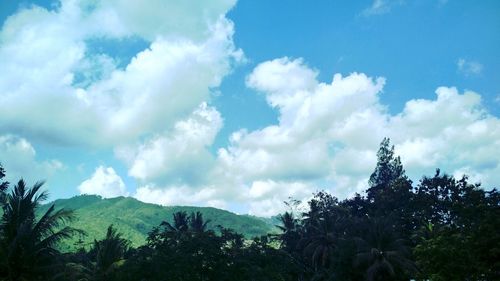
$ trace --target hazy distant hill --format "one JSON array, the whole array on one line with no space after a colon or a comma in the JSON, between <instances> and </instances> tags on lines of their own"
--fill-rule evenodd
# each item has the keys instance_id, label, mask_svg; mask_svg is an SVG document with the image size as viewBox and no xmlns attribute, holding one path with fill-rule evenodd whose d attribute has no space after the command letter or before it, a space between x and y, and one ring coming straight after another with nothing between
<instances>
[{"instance_id":1,"label":"hazy distant hill","mask_svg":"<svg viewBox=\"0 0 500 281\"><path fill-rule=\"evenodd\" d=\"M66 208L75 210L76 220L69 225L86 231L88 235L82 238L85 243L89 244L95 239L101 239L105 234L107 227L112 223L128 239L132 241L133 246L138 246L144 244L148 232L155 226L157 226L164 220L171 222L173 213L179 211L186 211L188 214L192 212L200 211L203 215L205 219L210 219L209 228L214 229L219 225L233 229L249 238L266 234L275 230L272 225L259 218L245 215L238 215L224 210L208 207L161 206L142 202L130 197L120 197L109 199L102 199L101 197L92 195L84 195L66 199L60 199L48 204L44 205L40 208L40 212L44 211L48 208L50 204L55 203L57 209L62 208ZM64 245L62 249L69 249L78 238L78 236Z\"/></svg>"}]
</instances>

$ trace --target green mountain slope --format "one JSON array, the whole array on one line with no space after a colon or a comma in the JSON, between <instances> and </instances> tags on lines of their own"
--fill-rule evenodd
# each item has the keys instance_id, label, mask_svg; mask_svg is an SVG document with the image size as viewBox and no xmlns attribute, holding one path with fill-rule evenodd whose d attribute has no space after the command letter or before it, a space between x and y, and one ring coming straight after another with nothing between
<instances>
[{"instance_id":1,"label":"green mountain slope","mask_svg":"<svg viewBox=\"0 0 500 281\"><path fill-rule=\"evenodd\" d=\"M131 241L133 246L138 246L143 245L146 241L147 234L153 227L157 226L164 220L171 222L173 213L180 211L185 211L188 213L199 211L203 214L204 218L211 220L208 226L211 229L217 229L218 224L233 229L249 238L266 234L274 231L274 227L259 218L248 216L235 214L224 210L208 207L161 206L142 202L130 197L120 197L109 199L102 199L101 197L92 195L84 195L66 199L60 199L48 204L42 206L39 210L40 213L45 211L51 204L55 204L56 209L65 208L75 210L76 219L68 225L85 231L88 235L82 238L84 245L90 245L94 239L100 239L105 236L106 228L112 223L123 235L123 236ZM74 248L74 244L80 237L76 237L72 240L67 242L61 246L62 250L70 250Z\"/></svg>"}]
</instances>

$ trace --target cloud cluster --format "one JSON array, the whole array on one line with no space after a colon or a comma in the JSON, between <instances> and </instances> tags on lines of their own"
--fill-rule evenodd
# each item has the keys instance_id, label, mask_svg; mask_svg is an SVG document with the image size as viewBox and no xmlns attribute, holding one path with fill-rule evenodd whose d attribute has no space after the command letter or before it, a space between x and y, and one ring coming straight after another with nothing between
<instances>
[{"instance_id":1,"label":"cloud cluster","mask_svg":"<svg viewBox=\"0 0 500 281\"><path fill-rule=\"evenodd\" d=\"M142 143L130 146L117 148L116 153L117 157L127 163L129 168L129 175L145 183L153 181L157 183L184 184L195 185L206 181L207 171L212 167L214 159L209 149L222 125L222 119L219 112L214 108L203 103L190 114L185 120L181 120L177 122L172 130L164 134L155 136Z\"/></svg>"},{"instance_id":2,"label":"cloud cluster","mask_svg":"<svg viewBox=\"0 0 500 281\"><path fill-rule=\"evenodd\" d=\"M383 137L388 136L396 146L396 150L413 179L417 180L424 174L430 174L438 167L454 175L466 173L481 181L488 188L499 181L500 162L495 152L500 150L500 120L488 114L482 105L480 95L470 91L460 94L456 88L438 87L435 100L409 100L400 114L391 115L379 100L385 82L383 78L371 78L355 72L343 78L340 74L335 74L331 83L322 83L316 80L316 72L298 59L281 58L263 63L257 66L247 79L248 86L266 95L269 105L277 108L279 112L279 124L250 132L244 130L233 133L229 147L221 149L218 154L218 167L228 175L237 175L237 182L247 187L251 213L265 214L269 209L262 206L276 206L276 202L284 200L290 195L301 198L316 188L328 188L337 196L344 197L367 187L367 179L375 165L378 146ZM266 196L254 196L265 192ZM274 199L273 194L277 194L279 199ZM299 185L300 189L292 188Z\"/></svg>"},{"instance_id":3,"label":"cloud cluster","mask_svg":"<svg viewBox=\"0 0 500 281\"><path fill-rule=\"evenodd\" d=\"M460 92L454 87L437 87L435 99L410 99L398 114L390 113L380 99L386 80L382 77L370 77L362 73L334 74L328 82L318 81L318 71L308 66L302 59L280 58L260 63L246 78L246 86L264 96L269 106L278 112L278 122L256 130L242 129L231 134L228 146L213 152L213 143L223 124L223 117L210 103L211 93L244 55L233 44L234 24L224 16L235 3L231 0L198 2L149 0L136 4L123 0L97 1L64 0L53 11L31 6L8 18L0 34L0 132L14 132L22 137L6 134L0 138L0 160L5 162L5 168L19 173L54 174L65 166L57 160L38 161L34 148L27 140L80 146L114 152L114 156L126 165L130 177L136 180L138 188L129 194L123 180L112 167L101 165L77 189L82 193L98 194L107 197L130 195L147 202L236 208L257 215L272 215L283 209L286 198L307 199L317 189L327 189L341 198L366 189L367 180L375 165L378 146L383 137L390 137L411 177L415 179L438 168L455 175L466 173L488 186L500 182L500 161L496 155L500 148L500 119L488 114L481 102L481 96L471 91ZM147 46L130 57L123 66L115 55L92 46L108 40L124 45L137 39ZM472 61L459 60L457 68L466 75L479 74L483 66ZM373 14L386 12L390 7L389 2L376 0L372 6Z\"/></svg>"},{"instance_id":4,"label":"cloud cluster","mask_svg":"<svg viewBox=\"0 0 500 281\"><path fill-rule=\"evenodd\" d=\"M61 0L53 11L35 6L25 7L7 19L0 34L0 131L20 133L24 137L46 143L82 146L86 149L114 149L117 157L130 166L129 174L143 184L193 184L203 181L202 170L209 168L214 160L208 149L222 125L222 119L217 110L207 105L212 91L243 57L242 51L235 48L232 37L234 32L233 23L224 16L235 4L235 0L220 0L201 3L197 1L169 1L149 0L134 4L124 0L99 1ZM79 186L80 193L94 193L106 196L125 195L123 181L111 167L98 167L93 175ZM113 42L124 48L137 41L144 42L145 48L132 55L123 66L120 61L127 58L114 57L113 51L94 47ZM32 160L15 169L20 173L31 174ZM27 149L22 152L32 158L35 153ZM7 155L1 159L14 164Z\"/></svg>"},{"instance_id":5,"label":"cloud cluster","mask_svg":"<svg viewBox=\"0 0 500 281\"><path fill-rule=\"evenodd\" d=\"M21 11L7 19L0 35L0 125L1 131L20 131L28 137L73 144L112 146L134 140L162 130L169 130L179 118L183 118L199 105L210 98L211 89L218 86L233 64L242 57L241 51L235 49L232 39L234 25L223 15L234 5L234 1L222 0L190 5L189 1L165 1L147 0L135 5L125 1L107 1L103 2L66 0L61 2L59 7L52 11L35 6ZM96 42L113 39L125 42L131 38L141 38L150 46L135 55L127 66L121 69L109 54L96 52L88 45L89 40Z\"/></svg>"},{"instance_id":6,"label":"cloud cluster","mask_svg":"<svg viewBox=\"0 0 500 281\"><path fill-rule=\"evenodd\" d=\"M232 133L228 147L219 149L215 159L199 154L210 146L220 125L219 116L213 108L202 107L193 112L189 118L178 124L193 124L182 128L199 128L186 130L177 129L170 136L160 136L152 141L141 145L129 161L129 174L143 181L143 186L137 190L136 198L162 204L183 204L225 206L232 202L238 202L252 214L267 216L283 210L283 201L290 197L306 199L319 188L325 188L341 198L366 189L368 178L376 163L376 154L380 141L387 136L391 138L411 178L417 180L424 174L430 175L438 167L456 176L466 173L474 180L481 180L487 188L499 181L500 161L494 153L500 150L500 120L488 114L482 105L480 94L469 91L460 94L456 88L439 87L433 100L421 99L409 100L401 113L391 115L379 99L385 83L384 77L372 78L358 72L345 76L336 73L330 83L318 82L316 71L305 64L302 59L291 59L286 57L260 63L246 79L247 86L265 95L268 104L279 111L278 123L251 132L245 129ZM182 168L190 165L195 168L186 171L198 171L205 176L201 178L185 172ZM174 182L158 182L162 175L170 179L181 179ZM203 166L207 158L211 160L209 165ZM199 179L194 184L187 179ZM146 171L153 173L149 179ZM184 143L191 148L186 150Z\"/></svg>"}]
</instances>

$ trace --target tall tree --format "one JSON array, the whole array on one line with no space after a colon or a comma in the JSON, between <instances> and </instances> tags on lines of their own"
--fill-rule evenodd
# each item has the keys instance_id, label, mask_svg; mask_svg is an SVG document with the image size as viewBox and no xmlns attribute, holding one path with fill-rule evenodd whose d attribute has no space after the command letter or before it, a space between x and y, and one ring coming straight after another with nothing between
<instances>
[{"instance_id":1,"label":"tall tree","mask_svg":"<svg viewBox=\"0 0 500 281\"><path fill-rule=\"evenodd\" d=\"M380 189L389 185L395 181L399 179L407 179L401 160L399 156L396 157L394 153L394 145L391 146L389 138L384 138L380 145L379 149L377 153L377 162L376 167L374 171L371 175L369 179L369 183L370 187L368 190L368 194L369 198L373 197L373 193Z\"/></svg>"},{"instance_id":2,"label":"tall tree","mask_svg":"<svg viewBox=\"0 0 500 281\"><path fill-rule=\"evenodd\" d=\"M44 182L39 182L30 188L27 187L24 181L20 180L14 187L11 193L7 195L4 211L0 224L0 272L2 278L9 280L46 280L55 267L59 265L58 261L59 253L55 247L61 240L69 238L78 231L73 228L63 225L73 219L73 211L62 209L56 211L54 204L36 221L35 212L41 202L47 199L48 193L39 191Z\"/></svg>"},{"instance_id":3,"label":"tall tree","mask_svg":"<svg viewBox=\"0 0 500 281\"><path fill-rule=\"evenodd\" d=\"M295 252L298 243L300 239L300 235L298 221L294 217L293 213L286 212L278 217L281 225L275 225L283 232L277 236L279 240L282 248L289 253Z\"/></svg>"},{"instance_id":4,"label":"tall tree","mask_svg":"<svg viewBox=\"0 0 500 281\"><path fill-rule=\"evenodd\" d=\"M412 214L414 210L413 202L412 183L407 177L399 156L395 156L394 149L394 145L391 145L389 138L384 138L377 153L378 160L374 171L371 175L369 181L370 186L367 191L367 200L368 205L355 201L349 202L352 207L357 207L358 210L364 210L371 217L385 217L390 216L395 220L397 227L396 231L402 234L406 237L410 236L411 232L417 228L418 223Z\"/></svg>"}]
</instances>

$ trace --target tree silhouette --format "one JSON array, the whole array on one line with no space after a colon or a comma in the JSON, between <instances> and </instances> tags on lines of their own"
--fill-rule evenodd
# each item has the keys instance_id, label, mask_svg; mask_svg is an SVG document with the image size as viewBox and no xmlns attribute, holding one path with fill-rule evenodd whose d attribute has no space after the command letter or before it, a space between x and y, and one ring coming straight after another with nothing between
<instances>
[{"instance_id":1,"label":"tree silhouette","mask_svg":"<svg viewBox=\"0 0 500 281\"><path fill-rule=\"evenodd\" d=\"M309 258L316 272L317 270L331 267L332 259L334 253L335 248L336 250L338 237L334 231L332 222L327 220L322 220L317 223L317 226L312 226L315 228L314 233L311 233L308 237L304 239L304 255Z\"/></svg>"},{"instance_id":2,"label":"tree silhouette","mask_svg":"<svg viewBox=\"0 0 500 281\"><path fill-rule=\"evenodd\" d=\"M293 214L289 212L286 212L278 217L280 221L281 225L276 225L277 228L281 230L282 234L279 234L278 237L282 248L286 251L290 253L296 250L297 245L300 239L298 220L294 218Z\"/></svg>"},{"instance_id":3,"label":"tree silhouette","mask_svg":"<svg viewBox=\"0 0 500 281\"><path fill-rule=\"evenodd\" d=\"M92 251L95 255L95 273L98 280L108 280L110 275L113 274L113 270L121 264L119 263L123 263L123 257L129 246L130 242L122 238L121 234L117 232L118 231L111 224L107 230L106 237L102 240L98 241L94 241L94 245Z\"/></svg>"},{"instance_id":4,"label":"tree silhouette","mask_svg":"<svg viewBox=\"0 0 500 281\"><path fill-rule=\"evenodd\" d=\"M378 160L377 165L374 172L370 175L369 181L370 187L374 187L386 185L399 178L406 178L404 170L399 156L395 157L394 152L394 145L391 146L389 138L384 138L380 145L377 155Z\"/></svg>"},{"instance_id":5,"label":"tree silhouette","mask_svg":"<svg viewBox=\"0 0 500 281\"><path fill-rule=\"evenodd\" d=\"M196 213L192 212L189 218L189 227L190 231L196 232L199 233L204 232L207 230L207 226L210 221L211 220L204 220L201 212L197 211Z\"/></svg>"},{"instance_id":6,"label":"tree silhouette","mask_svg":"<svg viewBox=\"0 0 500 281\"><path fill-rule=\"evenodd\" d=\"M173 224L170 223L166 221L161 222L161 226L164 226L168 231L173 232L185 232L189 230L189 219L186 212L182 211L181 212L177 212L173 214Z\"/></svg>"},{"instance_id":7,"label":"tree silhouette","mask_svg":"<svg viewBox=\"0 0 500 281\"><path fill-rule=\"evenodd\" d=\"M14 187L11 193L7 195L3 214L0 225L0 264L3 277L8 280L34 280L43 279L56 267L60 265L57 260L59 253L55 247L61 240L69 238L79 231L73 228L63 225L73 219L73 211L62 209L56 211L54 204L36 221L35 212L41 202L47 199L48 193L39 191L44 182L38 182L29 189L21 179Z\"/></svg>"}]
</instances>

